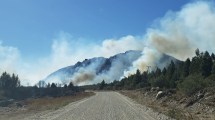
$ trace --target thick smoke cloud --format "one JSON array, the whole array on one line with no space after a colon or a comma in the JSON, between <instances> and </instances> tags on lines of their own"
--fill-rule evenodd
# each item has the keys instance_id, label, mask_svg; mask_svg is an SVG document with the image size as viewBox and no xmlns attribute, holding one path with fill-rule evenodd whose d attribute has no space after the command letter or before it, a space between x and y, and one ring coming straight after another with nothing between
<instances>
[{"instance_id":1,"label":"thick smoke cloud","mask_svg":"<svg viewBox=\"0 0 215 120\"><path fill-rule=\"evenodd\" d=\"M148 46L144 48L143 52L143 56L133 63L133 67L130 68L130 70L125 72L125 75L133 74L137 70L135 69L139 69L142 71L146 70L146 66L150 66L155 67L155 62L159 60L163 53L174 57L180 60L185 60L186 58L194 56L194 52L198 47L202 51L206 50L210 52L214 52L215 50L215 6L213 2L198 1L193 3L188 4L182 7L181 11L175 12L170 11L162 18L158 20L158 22L153 25L153 27L148 29L145 38L145 44Z\"/></svg>"},{"instance_id":2,"label":"thick smoke cloud","mask_svg":"<svg viewBox=\"0 0 215 120\"><path fill-rule=\"evenodd\" d=\"M198 48L202 51L208 50L210 52L215 52L215 6L213 2L197 1L183 6L181 10L176 12L172 11L167 12L165 16L155 21L151 28L148 28L144 36L134 36L130 35L117 39L107 39L102 42L97 44L93 43L87 43L80 39L74 39L70 34L62 32L58 38L54 39L50 55L39 58L32 62L25 61L20 51L16 47L4 46L0 43L0 65L1 71L7 71L19 74L23 84L31 83L32 85L44 78L49 74L54 71L65 66L72 65L79 61L90 58L103 56L104 57L109 57L119 53L122 53L128 50L142 50L142 55L138 60L134 61L129 69L124 70L123 64L119 64L119 62L114 63L109 72L100 76L96 76L94 68L96 65L80 71L75 74L72 78L76 84L84 84L100 82L103 79L111 80L132 74L138 69L142 71L148 70L146 66L156 67L158 63L157 63L164 53L180 60L184 60L188 57L192 57L196 48ZM119 69L123 69L123 72L117 73ZM127 59L126 57L119 60ZM165 66L164 64L159 66ZM56 82L60 81L56 79Z\"/></svg>"},{"instance_id":3,"label":"thick smoke cloud","mask_svg":"<svg viewBox=\"0 0 215 120\"><path fill-rule=\"evenodd\" d=\"M61 32L57 38L53 39L53 43L51 47L51 52L48 56L35 59L34 61L26 61L21 53L18 48L10 46L5 46L0 43L0 72L6 71L10 73L14 73L18 74L22 85L32 85L36 84L39 80L43 80L45 78L51 73L63 67L75 64L79 61L84 61L82 60L100 56L109 57L119 53L125 52L129 50L140 50L142 45L143 45L141 41L132 36L127 36L117 39L107 39L102 42L97 44L91 43L86 46L86 41L79 39L74 39L69 33ZM90 66L86 69L82 70L81 69L75 74L73 78L67 78L74 80L75 83L89 83L86 81L91 81L90 83L93 83L95 78L95 66L99 63L95 63L95 65ZM53 78L51 82L65 83L58 78Z\"/></svg>"},{"instance_id":4,"label":"thick smoke cloud","mask_svg":"<svg viewBox=\"0 0 215 120\"><path fill-rule=\"evenodd\" d=\"M150 29L149 30L147 34L148 39L152 46L153 46L159 51L173 56L181 60L185 60L188 57L190 57L194 55L194 51L197 47L201 50L215 51L215 49L213 46L215 43L215 8L214 3L208 2L193 2L195 3L191 3L184 6L181 11L177 12L168 12L160 21L157 26L157 27Z\"/></svg>"}]
</instances>

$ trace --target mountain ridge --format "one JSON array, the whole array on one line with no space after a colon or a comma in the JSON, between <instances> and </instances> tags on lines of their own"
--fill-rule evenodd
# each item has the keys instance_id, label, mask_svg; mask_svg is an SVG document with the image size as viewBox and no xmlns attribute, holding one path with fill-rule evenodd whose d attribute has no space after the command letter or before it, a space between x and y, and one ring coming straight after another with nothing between
<instances>
[{"instance_id":1,"label":"mountain ridge","mask_svg":"<svg viewBox=\"0 0 215 120\"><path fill-rule=\"evenodd\" d=\"M129 70L129 69L132 65L132 63L140 57L142 56L142 51L130 50L123 53L120 53L115 55L108 58L102 57L95 57L90 59L86 59L81 62L80 61L73 65L68 66L57 70L46 77L44 80L47 84L53 82L58 83L67 84L72 81L73 82L77 85L82 84L88 84L97 83L104 79L110 82L114 80L118 80L123 76L124 72L124 71ZM168 61L172 60L176 60L176 59L172 57L164 54L158 62L158 64L164 64L162 63Z\"/></svg>"}]
</instances>

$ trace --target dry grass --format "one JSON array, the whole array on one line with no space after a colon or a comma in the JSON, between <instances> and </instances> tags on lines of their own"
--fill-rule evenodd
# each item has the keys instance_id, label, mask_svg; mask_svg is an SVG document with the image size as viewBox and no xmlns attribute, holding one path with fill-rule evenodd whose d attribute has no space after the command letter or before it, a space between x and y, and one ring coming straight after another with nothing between
<instances>
[{"instance_id":1,"label":"dry grass","mask_svg":"<svg viewBox=\"0 0 215 120\"><path fill-rule=\"evenodd\" d=\"M18 101L25 106L21 108L11 105L13 106L5 108L0 108L0 120L14 120L21 119L24 117L26 117L34 115L38 113L45 113L51 111L53 111L67 105L68 104L72 102L74 102L91 96L95 94L96 93L90 92L80 92L82 93L77 93L76 95L60 97L56 98L52 98L48 97L35 99L30 99L22 101Z\"/></svg>"},{"instance_id":2,"label":"dry grass","mask_svg":"<svg viewBox=\"0 0 215 120\"><path fill-rule=\"evenodd\" d=\"M84 98L89 97L95 94L96 93L90 92L82 92L75 95L71 96L66 96L54 98L46 97L46 98L30 99L25 101L25 105L27 106L28 110L38 110L36 111L45 110L55 110L59 108L67 105L72 102L80 100Z\"/></svg>"}]
</instances>

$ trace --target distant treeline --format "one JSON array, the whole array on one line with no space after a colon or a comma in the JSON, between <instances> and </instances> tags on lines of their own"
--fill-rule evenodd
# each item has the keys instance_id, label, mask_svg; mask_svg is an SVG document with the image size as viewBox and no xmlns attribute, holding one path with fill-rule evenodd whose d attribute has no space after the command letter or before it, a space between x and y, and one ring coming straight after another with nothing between
<instances>
[{"instance_id":1,"label":"distant treeline","mask_svg":"<svg viewBox=\"0 0 215 120\"><path fill-rule=\"evenodd\" d=\"M41 87L41 84L44 85L44 82L42 81L39 82L38 85L32 86L22 86L20 85L20 81L17 75L13 74L11 75L6 72L5 72L1 75L0 80L0 99L18 99L35 98L48 96L51 97L56 97L63 96L72 95L80 91L79 87L74 86L72 82L67 85L66 84L63 86L58 85L55 83L49 84L49 83L45 86Z\"/></svg>"},{"instance_id":2,"label":"distant treeline","mask_svg":"<svg viewBox=\"0 0 215 120\"><path fill-rule=\"evenodd\" d=\"M113 81L112 83L106 84L104 80L100 83L91 87L91 88L100 89L108 89L112 90L127 89L135 89L151 87L158 87L164 89L176 89L180 91L186 95L190 95L198 91L208 87L215 87L215 56L212 52L211 56L207 51L203 52L200 52L198 48L195 52L197 54L190 60L189 58L184 61L171 62L168 66L162 69L158 68L156 70L152 71L146 71L142 73L138 70L137 69L136 74L126 77L119 81Z\"/></svg>"}]
</instances>

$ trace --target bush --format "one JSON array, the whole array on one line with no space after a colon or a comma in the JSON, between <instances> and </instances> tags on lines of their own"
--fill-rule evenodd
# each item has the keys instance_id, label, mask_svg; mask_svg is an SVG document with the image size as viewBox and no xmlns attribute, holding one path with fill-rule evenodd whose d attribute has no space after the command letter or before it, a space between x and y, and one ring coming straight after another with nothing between
<instances>
[{"instance_id":1,"label":"bush","mask_svg":"<svg viewBox=\"0 0 215 120\"><path fill-rule=\"evenodd\" d=\"M169 81L167 81L165 77L162 75L158 77L151 80L151 85L154 87L167 88L169 88Z\"/></svg>"},{"instance_id":2,"label":"bush","mask_svg":"<svg viewBox=\"0 0 215 120\"><path fill-rule=\"evenodd\" d=\"M215 74L213 74L211 75L204 80L208 83L209 88L210 87L215 87Z\"/></svg>"},{"instance_id":3,"label":"bush","mask_svg":"<svg viewBox=\"0 0 215 120\"><path fill-rule=\"evenodd\" d=\"M208 82L206 80L205 81L201 75L190 75L189 77L185 78L182 82L177 85L179 86L177 86L180 91L186 95L190 96L191 95L204 88L207 86L208 86Z\"/></svg>"}]
</instances>

